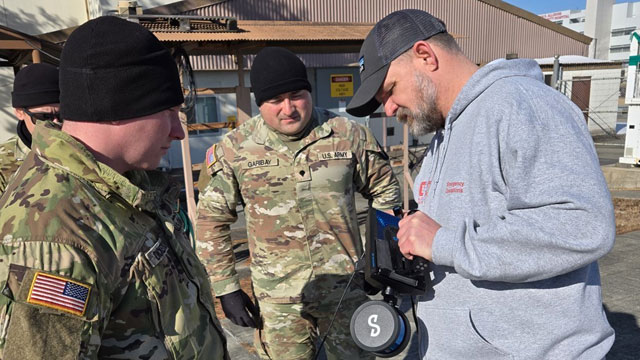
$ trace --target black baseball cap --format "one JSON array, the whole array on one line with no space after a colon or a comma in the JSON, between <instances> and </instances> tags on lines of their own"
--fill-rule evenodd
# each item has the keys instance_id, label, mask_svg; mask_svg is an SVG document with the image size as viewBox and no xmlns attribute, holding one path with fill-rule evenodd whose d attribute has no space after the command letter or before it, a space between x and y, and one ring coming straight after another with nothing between
<instances>
[{"instance_id":1,"label":"black baseball cap","mask_svg":"<svg viewBox=\"0 0 640 360\"><path fill-rule=\"evenodd\" d=\"M427 39L437 34L447 32L445 24L439 19L424 11L415 9L406 9L391 13L377 23L367 36L360 50L359 59L361 85L345 110L351 115L361 117L367 116L374 112L381 104L374 98L386 76L391 62L410 48L415 42Z\"/></svg>"}]
</instances>

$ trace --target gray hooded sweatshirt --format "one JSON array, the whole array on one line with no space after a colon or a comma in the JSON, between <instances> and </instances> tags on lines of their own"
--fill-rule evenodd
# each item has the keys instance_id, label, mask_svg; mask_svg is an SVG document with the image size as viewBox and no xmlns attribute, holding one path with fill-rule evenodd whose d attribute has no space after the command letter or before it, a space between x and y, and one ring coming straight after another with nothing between
<instances>
[{"instance_id":1,"label":"gray hooded sweatshirt","mask_svg":"<svg viewBox=\"0 0 640 360\"><path fill-rule=\"evenodd\" d=\"M583 114L568 98L543 83L540 69L533 60L496 60L479 69L459 93L447 117L444 129L437 132L426 155L414 187L414 196L421 210L442 225L433 241L432 289L420 299L418 309L421 331L421 354L427 359L602 359L613 344L614 334L603 311L599 271L596 261L611 250L615 237L615 223L612 203Z\"/></svg>"}]
</instances>

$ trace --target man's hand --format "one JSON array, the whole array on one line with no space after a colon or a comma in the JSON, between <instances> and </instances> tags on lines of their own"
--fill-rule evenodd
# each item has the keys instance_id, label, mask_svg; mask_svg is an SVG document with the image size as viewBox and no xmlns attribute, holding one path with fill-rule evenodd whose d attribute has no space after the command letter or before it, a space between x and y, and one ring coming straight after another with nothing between
<instances>
[{"instance_id":1,"label":"man's hand","mask_svg":"<svg viewBox=\"0 0 640 360\"><path fill-rule=\"evenodd\" d=\"M258 309L253 302L245 292L241 290L238 290L219 297L224 314L230 321L239 326L257 328L257 324L260 318Z\"/></svg>"},{"instance_id":2,"label":"man's hand","mask_svg":"<svg viewBox=\"0 0 640 360\"><path fill-rule=\"evenodd\" d=\"M397 234L399 248L403 255L409 259L413 259L414 254L432 262L432 244L436 233L441 226L435 221L423 212L418 211L411 215L406 215L399 223L399 230Z\"/></svg>"}]
</instances>

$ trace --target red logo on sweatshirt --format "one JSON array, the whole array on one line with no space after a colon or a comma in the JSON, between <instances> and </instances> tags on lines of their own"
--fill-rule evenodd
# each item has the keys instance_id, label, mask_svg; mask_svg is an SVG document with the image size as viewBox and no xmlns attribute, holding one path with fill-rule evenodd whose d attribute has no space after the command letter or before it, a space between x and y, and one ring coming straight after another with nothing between
<instances>
[{"instance_id":1,"label":"red logo on sweatshirt","mask_svg":"<svg viewBox=\"0 0 640 360\"><path fill-rule=\"evenodd\" d=\"M446 187L445 194L456 193L463 193L464 191L464 182L447 182Z\"/></svg>"},{"instance_id":2,"label":"red logo on sweatshirt","mask_svg":"<svg viewBox=\"0 0 640 360\"><path fill-rule=\"evenodd\" d=\"M428 195L428 193L431 183L431 181L425 182L427 181L424 181L420 183L418 191L418 198L417 202L422 205L426 199Z\"/></svg>"}]
</instances>

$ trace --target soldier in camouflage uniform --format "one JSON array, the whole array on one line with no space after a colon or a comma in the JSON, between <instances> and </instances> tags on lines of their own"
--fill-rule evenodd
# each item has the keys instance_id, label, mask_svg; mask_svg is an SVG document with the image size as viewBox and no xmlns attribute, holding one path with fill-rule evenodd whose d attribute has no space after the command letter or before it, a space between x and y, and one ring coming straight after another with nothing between
<instances>
[{"instance_id":1,"label":"soldier in camouflage uniform","mask_svg":"<svg viewBox=\"0 0 640 360\"><path fill-rule=\"evenodd\" d=\"M293 53L281 48L264 48L256 57L251 68L251 84L261 113L229 133L207 152L207 170L211 179L199 198L196 234L198 253L207 267L215 294L220 298L225 315L238 325L249 326L257 325L256 347L262 358L281 359L310 359L314 356L316 340L326 334L331 317L363 251L357 220L354 196L356 191L373 200L373 206L386 211L400 204L400 190L387 158L369 129L347 119L312 106L305 66ZM350 316L367 297L361 289L350 288L327 338L326 348L329 359L360 359L373 357L358 348L349 335ZM251 271L254 294L258 301L261 319L256 319L251 300L240 290L239 279L234 267L234 256L230 235L230 225L237 220L236 206L244 205L251 258Z\"/></svg>"},{"instance_id":2,"label":"soldier in camouflage uniform","mask_svg":"<svg viewBox=\"0 0 640 360\"><path fill-rule=\"evenodd\" d=\"M110 16L88 21L71 34L62 52L60 77L62 128L52 123L38 124L33 135L33 148L0 199L0 359L17 359L228 359L225 340L214 310L213 301L205 270L191 246L177 211L179 190L165 174L153 171L173 140L185 137L177 113L183 98L176 66L169 53L152 34L138 24Z\"/></svg>"},{"instance_id":3,"label":"soldier in camouflage uniform","mask_svg":"<svg viewBox=\"0 0 640 360\"><path fill-rule=\"evenodd\" d=\"M0 146L0 195L4 192L9 179L17 170L30 150L32 139L32 133L37 120L52 120L57 121L59 117L59 98L58 69L54 66L47 64L32 64L18 71L15 77L12 94L12 104L15 115L18 119L17 130L17 135L13 136Z\"/></svg>"}]
</instances>

